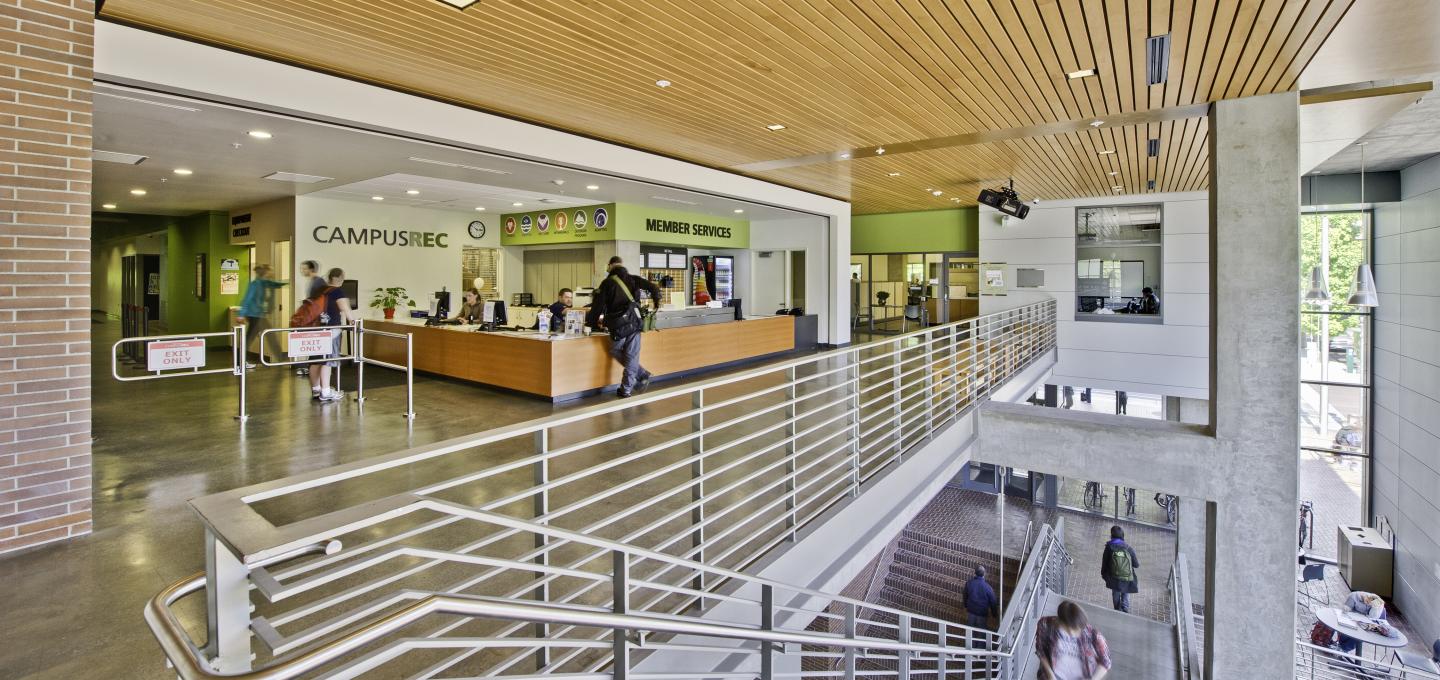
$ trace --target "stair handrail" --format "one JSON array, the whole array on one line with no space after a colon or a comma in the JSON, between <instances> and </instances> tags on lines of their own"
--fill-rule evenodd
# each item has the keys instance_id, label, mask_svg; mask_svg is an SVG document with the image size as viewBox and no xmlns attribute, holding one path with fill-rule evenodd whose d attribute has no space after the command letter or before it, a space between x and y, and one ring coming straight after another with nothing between
<instances>
[{"instance_id":1,"label":"stair handrail","mask_svg":"<svg viewBox=\"0 0 1440 680\"><path fill-rule=\"evenodd\" d=\"M1202 656L1203 642L1198 640L1192 596L1189 583L1189 570L1187 558L1183 553L1178 553L1172 565L1168 581L1175 624L1177 643L1177 667L1186 679L1204 678Z\"/></svg>"}]
</instances>

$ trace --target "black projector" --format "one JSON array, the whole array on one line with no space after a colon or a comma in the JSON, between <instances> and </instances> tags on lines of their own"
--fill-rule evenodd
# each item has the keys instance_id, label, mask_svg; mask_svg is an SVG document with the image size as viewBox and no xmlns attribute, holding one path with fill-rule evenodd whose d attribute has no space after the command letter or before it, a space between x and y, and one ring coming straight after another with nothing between
<instances>
[{"instance_id":1,"label":"black projector","mask_svg":"<svg viewBox=\"0 0 1440 680\"><path fill-rule=\"evenodd\" d=\"M1028 216L1029 206L1020 200L1018 194L1014 191L1013 186L994 189L982 189L978 198L979 203L992 207L1000 212L1023 220Z\"/></svg>"}]
</instances>

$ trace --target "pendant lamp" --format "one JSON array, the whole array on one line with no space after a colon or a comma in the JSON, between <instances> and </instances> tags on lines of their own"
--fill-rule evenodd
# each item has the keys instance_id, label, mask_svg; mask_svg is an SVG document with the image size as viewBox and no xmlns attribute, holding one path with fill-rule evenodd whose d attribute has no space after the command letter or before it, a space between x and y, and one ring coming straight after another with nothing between
<instances>
[{"instance_id":1,"label":"pendant lamp","mask_svg":"<svg viewBox=\"0 0 1440 680\"><path fill-rule=\"evenodd\" d=\"M1312 268L1310 288L1305 293L1304 300L1311 302L1324 302L1329 300L1330 296L1323 272L1322 267L1317 265Z\"/></svg>"},{"instance_id":2,"label":"pendant lamp","mask_svg":"<svg viewBox=\"0 0 1440 680\"><path fill-rule=\"evenodd\" d=\"M1367 262L1357 266L1355 284L1347 303L1354 306L1373 308L1378 307L1378 297L1371 267ZM1363 142L1360 146L1361 156L1361 174L1362 234L1367 231L1368 225L1365 221L1365 217L1368 213L1364 211L1365 170L1364 157L1364 146Z\"/></svg>"}]
</instances>

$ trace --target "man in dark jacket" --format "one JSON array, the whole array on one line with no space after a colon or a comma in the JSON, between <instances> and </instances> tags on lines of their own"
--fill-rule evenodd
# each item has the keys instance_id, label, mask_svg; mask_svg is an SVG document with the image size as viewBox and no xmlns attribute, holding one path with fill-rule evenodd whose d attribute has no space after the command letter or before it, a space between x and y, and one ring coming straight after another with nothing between
<instances>
[{"instance_id":1,"label":"man in dark jacket","mask_svg":"<svg viewBox=\"0 0 1440 680\"><path fill-rule=\"evenodd\" d=\"M999 601L993 589L985 579L986 571L985 566L976 566L973 577L965 585L963 595L963 604L967 614L967 625L978 628L988 629L989 616L992 612L998 614L998 607Z\"/></svg>"},{"instance_id":2,"label":"man in dark jacket","mask_svg":"<svg viewBox=\"0 0 1440 680\"><path fill-rule=\"evenodd\" d=\"M632 298L638 304L641 300L640 292L648 293L653 305L658 305L661 295L659 288L647 279L632 275L621 265L616 265L594 293L593 299L586 321L592 328L610 330L611 338L610 354L622 365L622 380L616 394L623 399L635 392L644 391L650 382L651 374L640 365L639 358L641 350L641 332L639 328L623 336L606 326L605 319L606 314L618 315L626 309Z\"/></svg>"},{"instance_id":3,"label":"man in dark jacket","mask_svg":"<svg viewBox=\"0 0 1440 680\"><path fill-rule=\"evenodd\" d=\"M1128 613L1130 609L1130 595L1138 592L1138 571L1139 563L1135 552L1124 540L1124 531L1119 525L1111 527L1111 540L1106 544L1102 556L1101 576L1112 593L1112 605L1115 610Z\"/></svg>"}]
</instances>

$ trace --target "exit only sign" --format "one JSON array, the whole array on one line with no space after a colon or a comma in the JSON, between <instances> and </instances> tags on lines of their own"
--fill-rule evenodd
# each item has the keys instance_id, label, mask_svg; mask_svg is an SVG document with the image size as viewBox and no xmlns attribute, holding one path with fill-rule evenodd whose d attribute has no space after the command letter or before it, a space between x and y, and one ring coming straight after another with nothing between
<instances>
[{"instance_id":1,"label":"exit only sign","mask_svg":"<svg viewBox=\"0 0 1440 680\"><path fill-rule=\"evenodd\" d=\"M166 341L154 341L147 343L147 368L151 371L157 371L174 369L203 368L206 362L205 341L200 339L194 340Z\"/></svg>"}]
</instances>

